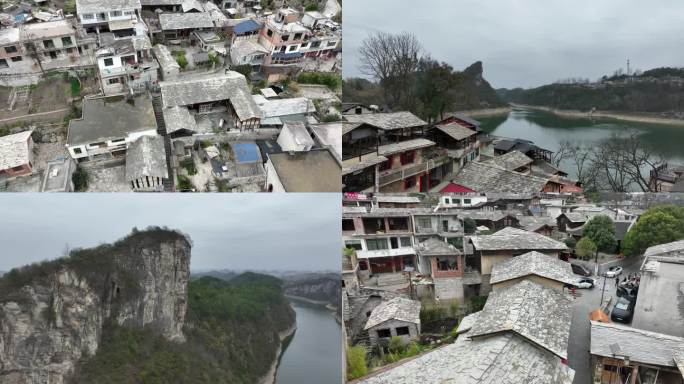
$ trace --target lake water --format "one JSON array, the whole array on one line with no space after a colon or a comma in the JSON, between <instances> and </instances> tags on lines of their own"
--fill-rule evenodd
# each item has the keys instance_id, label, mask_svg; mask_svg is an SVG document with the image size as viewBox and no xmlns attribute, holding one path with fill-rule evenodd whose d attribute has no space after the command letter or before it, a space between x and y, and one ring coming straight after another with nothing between
<instances>
[{"instance_id":1,"label":"lake water","mask_svg":"<svg viewBox=\"0 0 684 384\"><path fill-rule=\"evenodd\" d=\"M610 119L573 118L561 117L548 112L515 108L508 115L477 119L482 122L483 130L494 135L531 140L538 146L554 151L558 150L560 141L568 141L582 145L589 146L602 139L611 137L615 133L637 132L643 142L667 157L670 163L684 163L684 126L679 126L660 124L648 124ZM562 166L563 170L574 176L572 166Z\"/></svg>"},{"instance_id":2,"label":"lake water","mask_svg":"<svg viewBox=\"0 0 684 384\"><path fill-rule=\"evenodd\" d=\"M328 384L342 384L341 326L335 319L331 311L322 306L310 304L296 300L290 300L297 316L297 331L283 355L276 376L276 384L301 384L305 383Z\"/></svg>"}]
</instances>

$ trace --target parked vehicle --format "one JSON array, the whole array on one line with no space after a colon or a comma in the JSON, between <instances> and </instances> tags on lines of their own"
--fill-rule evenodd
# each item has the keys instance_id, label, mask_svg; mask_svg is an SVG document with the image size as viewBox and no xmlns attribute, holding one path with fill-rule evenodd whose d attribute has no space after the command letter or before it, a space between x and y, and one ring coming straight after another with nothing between
<instances>
[{"instance_id":1,"label":"parked vehicle","mask_svg":"<svg viewBox=\"0 0 684 384\"><path fill-rule=\"evenodd\" d=\"M571 266L573 273L578 275L585 276L591 276L592 274L590 271L581 265L575 264L571 264Z\"/></svg>"},{"instance_id":2,"label":"parked vehicle","mask_svg":"<svg viewBox=\"0 0 684 384\"><path fill-rule=\"evenodd\" d=\"M594 287L595 286L595 282L592 278L586 277L582 277L577 280L576 287L582 289L590 289Z\"/></svg>"},{"instance_id":3,"label":"parked vehicle","mask_svg":"<svg viewBox=\"0 0 684 384\"><path fill-rule=\"evenodd\" d=\"M611 312L611 320L613 321L625 323L631 323L634 311L634 302L624 297L620 297Z\"/></svg>"},{"instance_id":4,"label":"parked vehicle","mask_svg":"<svg viewBox=\"0 0 684 384\"><path fill-rule=\"evenodd\" d=\"M604 276L608 278L613 278L616 276L622 275L621 274L623 269L619 266L612 266L614 267L609 267L609 268L606 272L605 270Z\"/></svg>"},{"instance_id":5,"label":"parked vehicle","mask_svg":"<svg viewBox=\"0 0 684 384\"><path fill-rule=\"evenodd\" d=\"M624 285L619 285L616 290L616 294L618 297L627 299L631 301L632 302L636 302L637 297L638 293L638 287L632 287Z\"/></svg>"}]
</instances>

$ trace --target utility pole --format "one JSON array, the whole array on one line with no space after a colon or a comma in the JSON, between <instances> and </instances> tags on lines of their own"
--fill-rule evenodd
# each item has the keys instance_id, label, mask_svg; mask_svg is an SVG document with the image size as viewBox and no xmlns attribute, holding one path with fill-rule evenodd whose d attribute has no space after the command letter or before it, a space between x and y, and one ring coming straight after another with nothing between
<instances>
[{"instance_id":1,"label":"utility pole","mask_svg":"<svg viewBox=\"0 0 684 384\"><path fill-rule=\"evenodd\" d=\"M600 305L600 309L602 307L603 301L604 296L605 288L607 277L604 277L603 285L602 289Z\"/></svg>"},{"instance_id":2,"label":"utility pole","mask_svg":"<svg viewBox=\"0 0 684 384\"><path fill-rule=\"evenodd\" d=\"M630 76L630 62L628 58L627 61L627 76Z\"/></svg>"}]
</instances>

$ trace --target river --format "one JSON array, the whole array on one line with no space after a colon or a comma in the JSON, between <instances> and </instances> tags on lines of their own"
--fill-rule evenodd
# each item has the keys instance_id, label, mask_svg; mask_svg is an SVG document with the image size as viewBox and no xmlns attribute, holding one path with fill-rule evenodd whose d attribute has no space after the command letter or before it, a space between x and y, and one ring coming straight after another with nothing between
<instances>
[{"instance_id":1,"label":"river","mask_svg":"<svg viewBox=\"0 0 684 384\"><path fill-rule=\"evenodd\" d=\"M662 124L649 124L605 118L578 118L562 117L549 112L515 107L508 115L478 118L482 123L483 130L494 135L532 140L538 146L554 151L558 150L560 141L568 141L590 147L593 143L617 133L637 132L643 142L666 157L670 163L684 163L684 126L678 126ZM569 173L570 177L574 177L572 166L562 165L563 170Z\"/></svg>"},{"instance_id":2,"label":"river","mask_svg":"<svg viewBox=\"0 0 684 384\"><path fill-rule=\"evenodd\" d=\"M342 383L341 326L335 319L332 312L323 306L311 304L294 299L292 299L291 304L296 313L297 329L292 340L285 350L277 370L276 379L276 384L301 384L305 383L328 384L338 384Z\"/></svg>"}]
</instances>

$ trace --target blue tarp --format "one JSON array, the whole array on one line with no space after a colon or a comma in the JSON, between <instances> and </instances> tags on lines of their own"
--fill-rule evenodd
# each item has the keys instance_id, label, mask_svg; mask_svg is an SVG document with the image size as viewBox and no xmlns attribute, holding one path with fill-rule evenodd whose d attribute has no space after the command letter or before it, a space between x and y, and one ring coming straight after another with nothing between
<instances>
[{"instance_id":1,"label":"blue tarp","mask_svg":"<svg viewBox=\"0 0 684 384\"><path fill-rule=\"evenodd\" d=\"M253 31L256 31L261 29L261 24L260 24L253 20L249 20L236 24L234 28L234 33L237 34L241 34Z\"/></svg>"},{"instance_id":2,"label":"blue tarp","mask_svg":"<svg viewBox=\"0 0 684 384\"><path fill-rule=\"evenodd\" d=\"M304 53L295 52L293 53L276 53L272 54L272 58L275 59L279 59L298 58L304 56Z\"/></svg>"},{"instance_id":3,"label":"blue tarp","mask_svg":"<svg viewBox=\"0 0 684 384\"><path fill-rule=\"evenodd\" d=\"M255 142L241 142L231 144L232 149L235 156L238 164L242 163L246 163L255 162L259 161L259 150Z\"/></svg>"}]
</instances>

